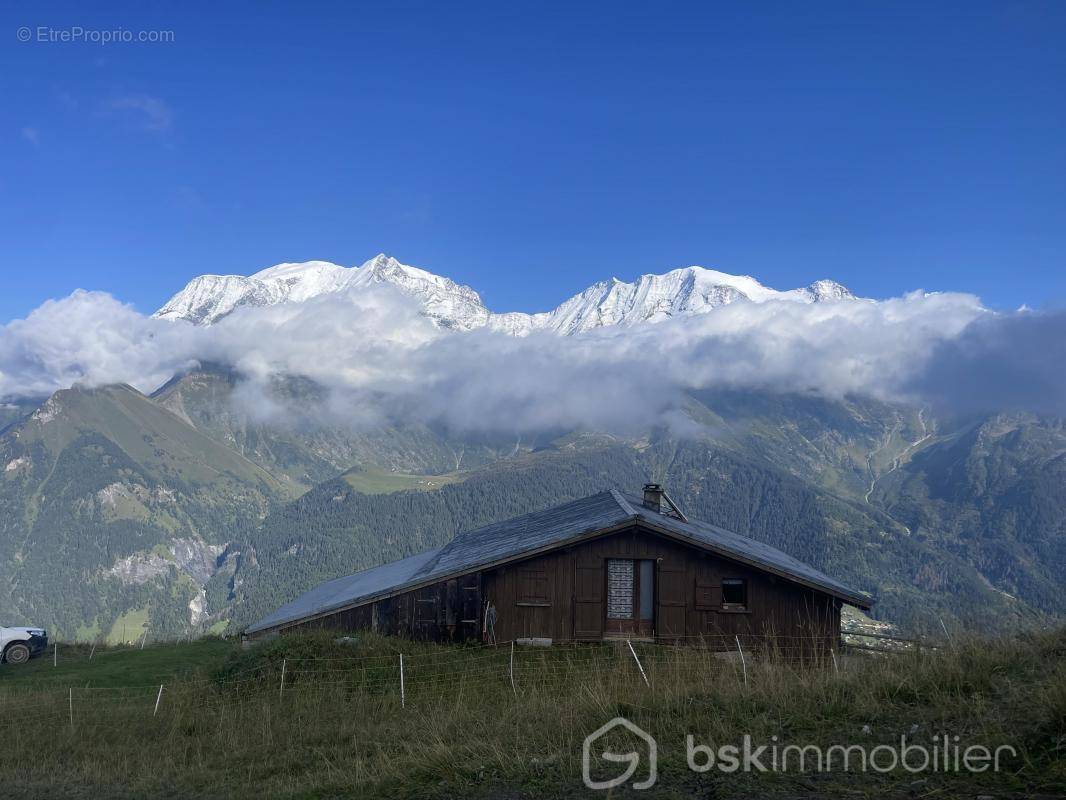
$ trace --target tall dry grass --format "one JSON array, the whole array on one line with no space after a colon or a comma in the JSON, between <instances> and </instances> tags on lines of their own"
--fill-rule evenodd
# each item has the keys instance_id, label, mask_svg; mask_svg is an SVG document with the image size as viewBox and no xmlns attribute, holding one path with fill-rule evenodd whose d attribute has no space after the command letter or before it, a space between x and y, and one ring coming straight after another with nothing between
<instances>
[{"instance_id":1,"label":"tall dry grass","mask_svg":"<svg viewBox=\"0 0 1066 800\"><path fill-rule=\"evenodd\" d=\"M95 689L88 668L82 685L12 690L0 699L4 744L0 758L11 796L393 797L463 797L581 796L580 757L583 738L613 716L624 716L656 736L660 750L660 783L641 796L689 796L727 788L733 796L857 793L878 796L932 792L938 797L987 793L1053 793L1066 790L1066 632L996 640L958 639L936 650L888 655L839 655L782 639L776 647L721 653L717 641L670 647L634 643L647 685L627 644L514 648L491 648L442 647L363 635L353 647L324 634L286 637L231 656L159 691L157 684ZM756 742L816 744L898 744L901 734L916 741L947 733L965 744L1012 745L1019 753L1000 774L695 775L685 767L685 734L707 744L738 743L746 733ZM399 657L404 655L404 685L401 699Z\"/></svg>"}]
</instances>

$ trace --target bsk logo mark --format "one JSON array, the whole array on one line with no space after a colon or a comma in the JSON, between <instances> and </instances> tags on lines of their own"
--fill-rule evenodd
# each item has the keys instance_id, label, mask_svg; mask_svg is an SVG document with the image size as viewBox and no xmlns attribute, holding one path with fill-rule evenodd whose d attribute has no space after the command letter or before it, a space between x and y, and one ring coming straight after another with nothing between
<instances>
[{"instance_id":1,"label":"bsk logo mark","mask_svg":"<svg viewBox=\"0 0 1066 800\"><path fill-rule=\"evenodd\" d=\"M627 753L618 753L603 751L600 755L603 760L620 764L627 763L627 768L620 776L607 780L594 780L591 773L592 757L592 744L619 726L627 730L644 742L648 751L648 778L632 784L633 790L642 790L652 787L657 779L657 744L654 738L638 726L622 717L615 717L585 738L582 751L582 777L587 788L594 790L605 790L623 785L634 775L640 765L641 755L638 749Z\"/></svg>"}]
</instances>

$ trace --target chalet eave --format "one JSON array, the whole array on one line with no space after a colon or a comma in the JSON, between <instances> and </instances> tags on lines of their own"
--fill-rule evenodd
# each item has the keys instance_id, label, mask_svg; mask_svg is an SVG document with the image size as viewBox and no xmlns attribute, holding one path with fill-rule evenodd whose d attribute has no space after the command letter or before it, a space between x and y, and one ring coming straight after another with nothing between
<instances>
[{"instance_id":1,"label":"chalet eave","mask_svg":"<svg viewBox=\"0 0 1066 800\"><path fill-rule=\"evenodd\" d=\"M748 559L730 550L716 547L712 544L699 540L656 526L643 517L637 517L636 522L638 526L650 532L681 543L693 546L726 559L773 575L787 581L837 598L848 604L868 611L873 605L872 599L866 596L833 588L801 577L755 559Z\"/></svg>"}]
</instances>

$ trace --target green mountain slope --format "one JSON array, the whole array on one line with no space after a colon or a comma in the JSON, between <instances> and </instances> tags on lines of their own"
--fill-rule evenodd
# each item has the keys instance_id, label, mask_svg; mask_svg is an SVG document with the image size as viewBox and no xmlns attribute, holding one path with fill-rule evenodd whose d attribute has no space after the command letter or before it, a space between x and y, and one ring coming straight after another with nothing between
<instances>
[{"instance_id":1,"label":"green mountain slope","mask_svg":"<svg viewBox=\"0 0 1066 800\"><path fill-rule=\"evenodd\" d=\"M231 529L262 516L271 504L294 494L261 467L192 428L182 420L128 386L111 386L93 390L73 389L56 393L30 416L0 433L0 561L5 567L0 580L0 615L9 625L18 620L47 626L64 637L108 633L124 613L136 611L138 618L147 616L154 630L177 632L202 621L202 584L218 569Z\"/></svg>"},{"instance_id":2,"label":"green mountain slope","mask_svg":"<svg viewBox=\"0 0 1066 800\"><path fill-rule=\"evenodd\" d=\"M524 448L511 437L455 437L423 425L389 426L362 426L342 423L342 410L326 410L327 399L323 389L307 379L295 378L277 379L271 386L266 397L241 397L241 378L236 372L217 365L207 365L175 378L151 395L154 400L198 430L272 472L296 489L304 490L351 468L388 472L418 474L440 474L480 466Z\"/></svg>"},{"instance_id":3,"label":"green mountain slope","mask_svg":"<svg viewBox=\"0 0 1066 800\"><path fill-rule=\"evenodd\" d=\"M1033 607L1052 614L1066 613L1063 591L1066 580L1066 427L1062 421L1026 415L996 415L956 425L955 431L928 444L879 481L870 499L906 526L916 538L958 554L1003 596L1019 598ZM923 587L935 587L944 577L933 573L922 575Z\"/></svg>"},{"instance_id":4,"label":"green mountain slope","mask_svg":"<svg viewBox=\"0 0 1066 800\"><path fill-rule=\"evenodd\" d=\"M875 481L933 431L935 426L920 409L855 397L837 401L812 396L764 392L720 390L694 393L689 413L704 429L694 434L698 438L706 438L746 456L763 460L821 488L847 498L866 500Z\"/></svg>"}]
</instances>

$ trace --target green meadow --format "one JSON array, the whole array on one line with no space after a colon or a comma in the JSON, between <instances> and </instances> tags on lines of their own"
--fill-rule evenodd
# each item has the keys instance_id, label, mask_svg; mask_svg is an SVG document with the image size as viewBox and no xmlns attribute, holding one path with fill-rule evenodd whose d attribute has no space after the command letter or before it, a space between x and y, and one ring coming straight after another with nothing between
<instances>
[{"instance_id":1,"label":"green meadow","mask_svg":"<svg viewBox=\"0 0 1066 800\"><path fill-rule=\"evenodd\" d=\"M655 736L659 744L658 781L641 792L624 789L594 795L615 797L946 798L1062 796L1066 781L1066 631L997 639L958 639L933 648L896 653L814 654L801 659L774 650L725 655L697 646L558 645L553 648L436 646L361 634L346 639L326 634L284 636L249 648L221 639L134 648L60 646L56 666L51 652L22 668L0 665L5 747L0 752L8 797L408 798L522 798L594 796L582 785L581 754L585 737L613 717L623 716ZM745 734L757 743L870 747L958 736L962 746L1011 747L999 771L842 771L694 772L687 767L686 738L690 734L701 744L741 743ZM596 745L625 753L633 743L612 739Z\"/></svg>"}]
</instances>

